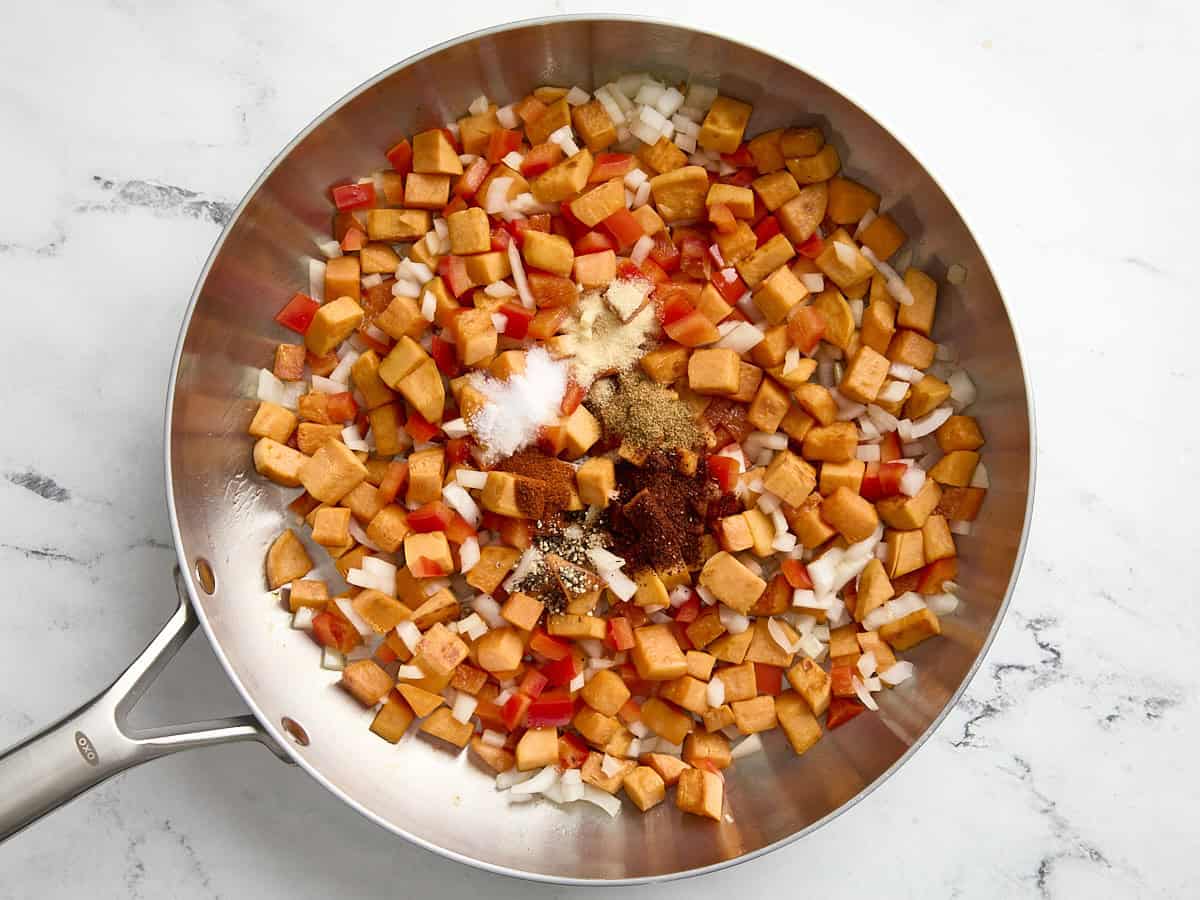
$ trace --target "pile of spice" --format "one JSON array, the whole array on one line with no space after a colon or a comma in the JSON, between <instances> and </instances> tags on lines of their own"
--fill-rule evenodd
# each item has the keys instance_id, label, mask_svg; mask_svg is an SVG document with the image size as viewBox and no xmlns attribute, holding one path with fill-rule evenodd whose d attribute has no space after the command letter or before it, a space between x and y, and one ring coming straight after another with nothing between
<instances>
[{"instance_id":1,"label":"pile of spice","mask_svg":"<svg viewBox=\"0 0 1200 900\"><path fill-rule=\"evenodd\" d=\"M652 381L639 371L633 371L612 379L602 379L593 385L587 399L588 408L599 418L608 437L644 450L667 449L689 449L701 443L702 435L689 408L681 401L676 393Z\"/></svg>"},{"instance_id":2,"label":"pile of spice","mask_svg":"<svg viewBox=\"0 0 1200 900\"><path fill-rule=\"evenodd\" d=\"M715 496L715 486L707 477L703 462L691 476L678 471L677 454L656 452L649 455L642 466L619 460L615 468L618 498L609 508L609 523L613 538L612 551L627 560L626 572L635 573L648 567L666 571L682 565L692 565L699 561L701 536L704 532L708 504Z\"/></svg>"},{"instance_id":3,"label":"pile of spice","mask_svg":"<svg viewBox=\"0 0 1200 900\"><path fill-rule=\"evenodd\" d=\"M554 360L542 347L534 347L525 355L525 370L505 380L495 379L479 371L472 373L470 384L484 395L487 404L470 418L467 424L484 453L484 462L489 465L534 443L541 427L557 420L568 384L568 367L565 362Z\"/></svg>"},{"instance_id":4,"label":"pile of spice","mask_svg":"<svg viewBox=\"0 0 1200 900\"><path fill-rule=\"evenodd\" d=\"M563 510L569 503L575 483L575 468L569 463L535 449L527 449L519 452L496 464L497 469L536 480L543 485L541 504L542 516L548 517Z\"/></svg>"},{"instance_id":5,"label":"pile of spice","mask_svg":"<svg viewBox=\"0 0 1200 900\"><path fill-rule=\"evenodd\" d=\"M532 545L522 562L523 573L505 586L510 592L521 591L537 598L553 613L562 613L571 600L601 590L601 581L590 569L591 565L587 552L588 548L607 547L611 542L611 537L605 528L603 519L584 514L568 514L553 521L538 521L539 532L534 535Z\"/></svg>"},{"instance_id":6,"label":"pile of spice","mask_svg":"<svg viewBox=\"0 0 1200 900\"><path fill-rule=\"evenodd\" d=\"M570 357L572 375L577 383L586 388L599 377L630 370L648 349L647 345L658 333L659 327L653 304L646 301L650 285L639 280L616 280L603 291L589 291L580 298L575 314L567 321L564 334L560 335L559 348L563 354Z\"/></svg>"}]
</instances>

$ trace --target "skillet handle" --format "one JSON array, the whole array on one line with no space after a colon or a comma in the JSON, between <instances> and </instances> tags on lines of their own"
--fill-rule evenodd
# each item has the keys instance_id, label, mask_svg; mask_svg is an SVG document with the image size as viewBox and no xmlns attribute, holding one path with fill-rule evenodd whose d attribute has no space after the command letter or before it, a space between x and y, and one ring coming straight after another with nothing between
<instances>
[{"instance_id":1,"label":"skillet handle","mask_svg":"<svg viewBox=\"0 0 1200 900\"><path fill-rule=\"evenodd\" d=\"M158 634L111 686L87 703L54 724L0 754L0 843L95 785L131 767L181 750L240 741L260 741L285 761L291 760L251 715L136 731L126 728L127 715L198 624L178 568L175 576L180 605Z\"/></svg>"}]
</instances>

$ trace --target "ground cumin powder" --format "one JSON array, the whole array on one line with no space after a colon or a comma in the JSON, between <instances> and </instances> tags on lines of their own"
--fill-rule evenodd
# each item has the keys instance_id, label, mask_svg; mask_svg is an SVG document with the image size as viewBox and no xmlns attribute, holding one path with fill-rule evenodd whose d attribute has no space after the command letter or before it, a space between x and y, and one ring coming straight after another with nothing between
<instances>
[{"instance_id":1,"label":"ground cumin powder","mask_svg":"<svg viewBox=\"0 0 1200 900\"><path fill-rule=\"evenodd\" d=\"M595 382L588 396L588 406L597 415L610 438L619 438L633 446L650 451L693 448L702 442L702 437L690 410L674 392L652 381L639 372L632 372Z\"/></svg>"}]
</instances>

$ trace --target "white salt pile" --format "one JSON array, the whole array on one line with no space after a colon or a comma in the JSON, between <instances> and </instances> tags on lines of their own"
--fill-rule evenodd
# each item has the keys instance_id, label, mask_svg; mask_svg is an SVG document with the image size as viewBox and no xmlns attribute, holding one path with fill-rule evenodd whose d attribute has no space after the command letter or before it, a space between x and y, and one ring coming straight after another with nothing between
<instances>
[{"instance_id":1,"label":"white salt pile","mask_svg":"<svg viewBox=\"0 0 1200 900\"><path fill-rule=\"evenodd\" d=\"M487 404L470 418L468 425L484 452L484 462L489 465L534 443L541 427L555 422L559 417L568 381L568 366L566 362L552 359L544 349L536 346L526 354L525 371L503 381L492 378L481 372L473 373L470 384L485 396Z\"/></svg>"}]
</instances>

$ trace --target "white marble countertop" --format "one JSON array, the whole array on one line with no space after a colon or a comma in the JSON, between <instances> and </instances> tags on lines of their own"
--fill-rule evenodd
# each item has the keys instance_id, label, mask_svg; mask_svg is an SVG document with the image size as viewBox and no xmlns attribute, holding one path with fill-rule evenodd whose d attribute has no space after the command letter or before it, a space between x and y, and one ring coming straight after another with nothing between
<instances>
[{"instance_id":1,"label":"white marble countertop","mask_svg":"<svg viewBox=\"0 0 1200 900\"><path fill-rule=\"evenodd\" d=\"M864 803L799 844L728 872L654 889L663 898L801 888L810 896L848 896L883 889L891 896L1181 896L1195 893L1197 699L1191 652L1200 636L1186 570L1197 493L1194 342L1200 316L1186 276L1196 237L1200 10L1183 4L1061 4L1016 0L983 13L972 4L862 2L801 14L784 30L768 15L730 25L720 3L691 3L690 20L792 58L859 100L917 152L967 213L1005 288L1036 386L1040 431L1039 496L1025 569L1004 627L964 700L916 757ZM0 159L8 175L0 222L6 425L0 432L0 569L7 584L0 650L0 747L55 718L102 686L146 643L174 603L160 452L163 391L181 312L222 221L264 164L313 115L361 80L419 48L494 21L495 5L466 0L435 22L388 2L176 4L115 0L87 5L9 4L0 15L5 81L0 91ZM0 848L0 898L118 897L559 896L601 892L552 889L484 875L408 846L340 804L304 775L251 744L176 756L119 777ZM204 640L188 645L138 712L147 721L226 714L240 705ZM572 0L508 5L512 16L587 11ZM679 5L642 0L603 7L671 18ZM1154 364L1133 366L1144 347Z\"/></svg>"}]
</instances>

